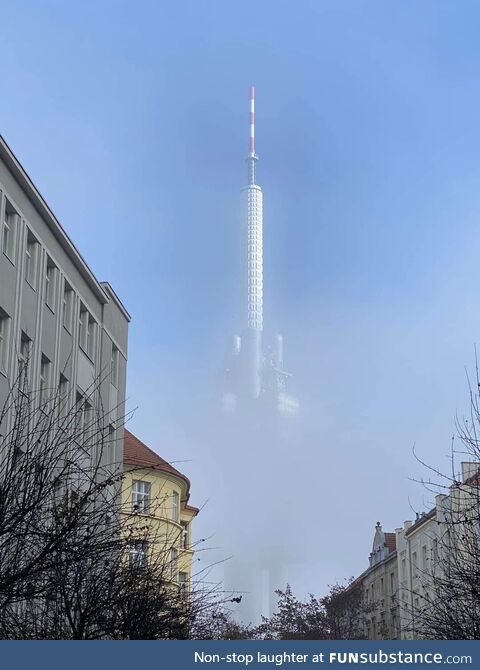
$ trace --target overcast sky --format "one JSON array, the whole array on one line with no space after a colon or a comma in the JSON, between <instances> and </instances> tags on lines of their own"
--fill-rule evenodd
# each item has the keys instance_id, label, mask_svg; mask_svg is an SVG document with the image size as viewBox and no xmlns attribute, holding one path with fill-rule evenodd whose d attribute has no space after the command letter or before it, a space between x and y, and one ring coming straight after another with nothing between
<instances>
[{"instance_id":1,"label":"overcast sky","mask_svg":"<svg viewBox=\"0 0 480 670\"><path fill-rule=\"evenodd\" d=\"M192 476L192 504L216 497L199 436L209 415L227 338L239 328L239 192L245 181L249 84L256 84L258 176L265 198L266 323L284 333L286 365L303 408L298 423L303 447L292 458L301 458L308 474L303 502L310 509L305 531L318 536L318 551L302 574L311 591L366 568L376 520L390 531L430 503L419 486L408 481L422 472L412 455L412 444L427 461L446 467L455 414L467 408L465 366L472 367L474 344L479 341L480 163L480 5L474 1L250 1L158 2L14 0L1 3L0 44L0 130L96 274L111 283L131 313L128 394L137 411L130 427L137 435Z\"/></svg>"}]
</instances>

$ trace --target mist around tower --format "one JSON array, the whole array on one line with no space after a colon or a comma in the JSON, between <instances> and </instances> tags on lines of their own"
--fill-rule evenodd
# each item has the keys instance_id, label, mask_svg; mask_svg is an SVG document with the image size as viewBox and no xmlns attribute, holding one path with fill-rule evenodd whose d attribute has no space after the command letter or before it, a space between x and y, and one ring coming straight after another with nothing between
<instances>
[{"instance_id":1,"label":"mist around tower","mask_svg":"<svg viewBox=\"0 0 480 670\"><path fill-rule=\"evenodd\" d=\"M275 590L283 586L298 549L291 545L295 535L296 513L289 494L292 484L292 454L294 450L298 402L289 389L291 374L284 367L284 342L281 334L270 331L264 320L264 248L269 242L264 239L263 192L258 180L258 158L255 141L255 90L252 85L250 93L248 154L246 160L247 185L241 190L239 210L240 229L242 244L239 250L242 270L241 302L238 306L239 331L230 338L231 345L223 364L215 442L218 446L215 457L222 502L219 507L229 511L228 526L219 518L219 534L229 557L224 566L224 582L226 590L240 593L243 599L236 616L244 623L259 623L261 616L271 616L276 602Z\"/></svg>"}]
</instances>

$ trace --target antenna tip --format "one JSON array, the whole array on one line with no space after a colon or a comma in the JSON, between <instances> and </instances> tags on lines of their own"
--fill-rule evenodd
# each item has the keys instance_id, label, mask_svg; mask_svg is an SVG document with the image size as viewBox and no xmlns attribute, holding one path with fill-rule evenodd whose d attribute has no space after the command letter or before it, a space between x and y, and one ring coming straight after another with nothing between
<instances>
[{"instance_id":1,"label":"antenna tip","mask_svg":"<svg viewBox=\"0 0 480 670\"><path fill-rule=\"evenodd\" d=\"M250 98L253 99L255 98L255 86L251 85L250 88Z\"/></svg>"}]
</instances>

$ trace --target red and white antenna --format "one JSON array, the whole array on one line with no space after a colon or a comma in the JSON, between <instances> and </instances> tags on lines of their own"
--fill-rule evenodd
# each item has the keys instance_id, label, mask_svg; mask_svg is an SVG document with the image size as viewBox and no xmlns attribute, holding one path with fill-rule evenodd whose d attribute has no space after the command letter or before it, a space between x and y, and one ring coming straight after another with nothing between
<instances>
[{"instance_id":1,"label":"red and white antenna","mask_svg":"<svg viewBox=\"0 0 480 670\"><path fill-rule=\"evenodd\" d=\"M249 154L251 157L255 156L255 87L251 85L250 90L250 125L249 148Z\"/></svg>"}]
</instances>

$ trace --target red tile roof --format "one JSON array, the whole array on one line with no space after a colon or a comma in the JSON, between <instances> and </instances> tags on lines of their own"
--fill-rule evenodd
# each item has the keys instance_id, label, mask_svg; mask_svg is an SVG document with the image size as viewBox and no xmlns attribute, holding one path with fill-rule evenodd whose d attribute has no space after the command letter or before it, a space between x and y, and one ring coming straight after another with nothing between
<instances>
[{"instance_id":1,"label":"red tile roof","mask_svg":"<svg viewBox=\"0 0 480 670\"><path fill-rule=\"evenodd\" d=\"M133 465L141 466L155 469L170 473L180 477L188 482L186 477L177 470L155 452L142 442L128 430L124 428L124 462Z\"/></svg>"},{"instance_id":2,"label":"red tile roof","mask_svg":"<svg viewBox=\"0 0 480 670\"><path fill-rule=\"evenodd\" d=\"M390 553L394 552L396 549L396 534L387 532L383 534L385 538L385 543Z\"/></svg>"},{"instance_id":3,"label":"red tile roof","mask_svg":"<svg viewBox=\"0 0 480 670\"><path fill-rule=\"evenodd\" d=\"M185 502L188 503L189 495L190 483L189 479L142 442L128 430L124 428L124 464L141 468L150 468L173 475L181 479L186 484L186 491ZM186 504L185 508L193 512L198 513L198 508Z\"/></svg>"}]
</instances>

